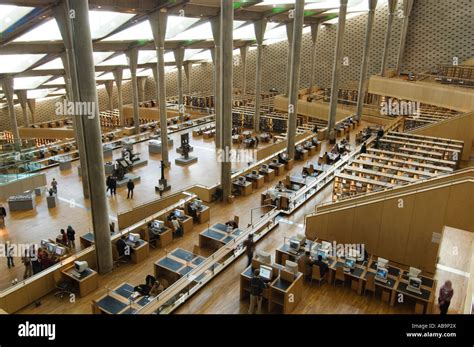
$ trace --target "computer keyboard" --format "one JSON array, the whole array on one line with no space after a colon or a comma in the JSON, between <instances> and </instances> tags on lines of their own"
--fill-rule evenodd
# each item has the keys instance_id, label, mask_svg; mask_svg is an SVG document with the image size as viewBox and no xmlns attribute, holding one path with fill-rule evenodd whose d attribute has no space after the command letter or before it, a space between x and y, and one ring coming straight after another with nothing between
<instances>
[{"instance_id":1,"label":"computer keyboard","mask_svg":"<svg viewBox=\"0 0 474 347\"><path fill-rule=\"evenodd\" d=\"M81 277L81 273L77 272L79 271L73 270L72 269L71 273L74 277L79 278Z\"/></svg>"}]
</instances>

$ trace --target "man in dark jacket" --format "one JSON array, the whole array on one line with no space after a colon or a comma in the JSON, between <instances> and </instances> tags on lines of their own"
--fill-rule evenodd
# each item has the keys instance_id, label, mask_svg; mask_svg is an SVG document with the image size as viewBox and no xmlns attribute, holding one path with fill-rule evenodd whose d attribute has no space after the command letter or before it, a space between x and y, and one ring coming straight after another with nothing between
<instances>
[{"instance_id":1,"label":"man in dark jacket","mask_svg":"<svg viewBox=\"0 0 474 347\"><path fill-rule=\"evenodd\" d=\"M110 186L111 194L112 196L116 196L117 181L117 177L115 176L111 176L110 181Z\"/></svg>"},{"instance_id":2,"label":"man in dark jacket","mask_svg":"<svg viewBox=\"0 0 474 347\"><path fill-rule=\"evenodd\" d=\"M248 258L248 262L247 266L249 266L251 265L255 249L255 243L253 239L253 234L249 234L248 237L248 239L243 242L244 247L246 247L246 254Z\"/></svg>"},{"instance_id":3,"label":"man in dark jacket","mask_svg":"<svg viewBox=\"0 0 474 347\"><path fill-rule=\"evenodd\" d=\"M261 309L263 298L263 290L267 288L267 286L263 280L260 276L260 270L256 269L253 276L250 280L250 301L249 314L254 314L255 310L255 305L257 305L257 309L256 313L261 315Z\"/></svg>"},{"instance_id":4,"label":"man in dark jacket","mask_svg":"<svg viewBox=\"0 0 474 347\"><path fill-rule=\"evenodd\" d=\"M133 181L130 178L127 184L128 193L127 194L127 199L131 198L132 200L133 198L133 191L135 186Z\"/></svg>"},{"instance_id":5,"label":"man in dark jacket","mask_svg":"<svg viewBox=\"0 0 474 347\"><path fill-rule=\"evenodd\" d=\"M75 249L75 230L69 225L66 230L67 236L69 243L69 245L68 246L73 249Z\"/></svg>"},{"instance_id":6,"label":"man in dark jacket","mask_svg":"<svg viewBox=\"0 0 474 347\"><path fill-rule=\"evenodd\" d=\"M0 226L3 227L5 226L5 218L7 214L6 210L4 206L0 204Z\"/></svg>"}]
</instances>

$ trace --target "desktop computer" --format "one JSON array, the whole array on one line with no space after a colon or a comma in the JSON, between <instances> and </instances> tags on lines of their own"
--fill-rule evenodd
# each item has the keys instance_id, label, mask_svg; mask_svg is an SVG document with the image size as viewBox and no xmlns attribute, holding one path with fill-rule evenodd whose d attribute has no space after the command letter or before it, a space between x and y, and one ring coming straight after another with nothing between
<instances>
[{"instance_id":1,"label":"desktop computer","mask_svg":"<svg viewBox=\"0 0 474 347\"><path fill-rule=\"evenodd\" d=\"M271 254L267 252L263 251L257 251L257 258L260 262L264 264L271 265Z\"/></svg>"},{"instance_id":2,"label":"desktop computer","mask_svg":"<svg viewBox=\"0 0 474 347\"><path fill-rule=\"evenodd\" d=\"M153 229L154 228L160 230L164 227L164 221L158 220L154 220L151 225Z\"/></svg>"},{"instance_id":3,"label":"desktop computer","mask_svg":"<svg viewBox=\"0 0 474 347\"><path fill-rule=\"evenodd\" d=\"M182 210L177 209L174 213L177 218L180 218L184 216L184 211Z\"/></svg>"},{"instance_id":4,"label":"desktop computer","mask_svg":"<svg viewBox=\"0 0 474 347\"><path fill-rule=\"evenodd\" d=\"M238 182L241 184L245 184L246 182L246 178L242 176L241 175L238 179Z\"/></svg>"},{"instance_id":5,"label":"desktop computer","mask_svg":"<svg viewBox=\"0 0 474 347\"><path fill-rule=\"evenodd\" d=\"M44 239L42 240L41 240L40 244L42 248L47 248L47 244L49 243L49 240Z\"/></svg>"},{"instance_id":6,"label":"desktop computer","mask_svg":"<svg viewBox=\"0 0 474 347\"><path fill-rule=\"evenodd\" d=\"M47 250L50 254L54 254L57 246L56 245L56 244L50 242L50 243L47 244Z\"/></svg>"},{"instance_id":7,"label":"desktop computer","mask_svg":"<svg viewBox=\"0 0 474 347\"><path fill-rule=\"evenodd\" d=\"M256 177L257 175L258 177L258 173L257 170L252 170L251 175Z\"/></svg>"},{"instance_id":8,"label":"desktop computer","mask_svg":"<svg viewBox=\"0 0 474 347\"><path fill-rule=\"evenodd\" d=\"M139 242L140 238L140 235L135 233L130 233L128 236L128 240L133 243L135 243Z\"/></svg>"},{"instance_id":9,"label":"desktop computer","mask_svg":"<svg viewBox=\"0 0 474 347\"><path fill-rule=\"evenodd\" d=\"M62 256L66 254L66 248L58 246L57 246L55 250L55 254L58 256Z\"/></svg>"},{"instance_id":10,"label":"desktop computer","mask_svg":"<svg viewBox=\"0 0 474 347\"><path fill-rule=\"evenodd\" d=\"M87 261L75 261L74 264L74 270L78 272L79 274L83 272L87 269L88 269L88 265Z\"/></svg>"},{"instance_id":11,"label":"desktop computer","mask_svg":"<svg viewBox=\"0 0 474 347\"><path fill-rule=\"evenodd\" d=\"M300 242L301 245L305 245L306 241L306 235L303 233L299 233L296 235L296 239Z\"/></svg>"},{"instance_id":12,"label":"desktop computer","mask_svg":"<svg viewBox=\"0 0 474 347\"><path fill-rule=\"evenodd\" d=\"M378 267L376 273L375 279L378 281L385 283L387 282L388 276L388 270L384 267Z\"/></svg>"},{"instance_id":13,"label":"desktop computer","mask_svg":"<svg viewBox=\"0 0 474 347\"><path fill-rule=\"evenodd\" d=\"M387 268L389 261L386 259L379 257L377 260L377 267L380 267Z\"/></svg>"},{"instance_id":14,"label":"desktop computer","mask_svg":"<svg viewBox=\"0 0 474 347\"><path fill-rule=\"evenodd\" d=\"M289 251L290 253L297 254L299 251L301 247L301 245L299 241L295 240L290 240L289 245Z\"/></svg>"},{"instance_id":15,"label":"desktop computer","mask_svg":"<svg viewBox=\"0 0 474 347\"><path fill-rule=\"evenodd\" d=\"M296 275L298 272L298 264L289 260L286 260L285 265L285 270Z\"/></svg>"},{"instance_id":16,"label":"desktop computer","mask_svg":"<svg viewBox=\"0 0 474 347\"><path fill-rule=\"evenodd\" d=\"M260 268L260 277L265 281L271 281L273 275L273 271L272 267L261 265Z\"/></svg>"},{"instance_id":17,"label":"desktop computer","mask_svg":"<svg viewBox=\"0 0 474 347\"><path fill-rule=\"evenodd\" d=\"M356 260L353 258L347 257L344 264L344 271L346 272L350 272L355 266Z\"/></svg>"},{"instance_id":18,"label":"desktop computer","mask_svg":"<svg viewBox=\"0 0 474 347\"><path fill-rule=\"evenodd\" d=\"M265 172L267 172L269 168L267 164L263 164L261 167L261 170Z\"/></svg>"},{"instance_id":19,"label":"desktop computer","mask_svg":"<svg viewBox=\"0 0 474 347\"><path fill-rule=\"evenodd\" d=\"M201 208L202 206L202 201L198 199L197 198L194 202L194 206L197 208Z\"/></svg>"},{"instance_id":20,"label":"desktop computer","mask_svg":"<svg viewBox=\"0 0 474 347\"><path fill-rule=\"evenodd\" d=\"M409 282L407 286L407 290L418 294L421 294L421 286L422 282L420 278L416 277L410 277L409 280Z\"/></svg>"}]
</instances>

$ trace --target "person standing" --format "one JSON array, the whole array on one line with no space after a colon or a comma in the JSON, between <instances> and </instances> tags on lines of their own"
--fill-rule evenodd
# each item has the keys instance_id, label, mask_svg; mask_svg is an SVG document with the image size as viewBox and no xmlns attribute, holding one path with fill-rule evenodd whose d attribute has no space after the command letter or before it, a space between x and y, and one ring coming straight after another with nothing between
<instances>
[{"instance_id":1,"label":"person standing","mask_svg":"<svg viewBox=\"0 0 474 347\"><path fill-rule=\"evenodd\" d=\"M6 243L5 244L5 252L7 259L7 264L8 268L14 267L13 252L14 251L13 247L9 241Z\"/></svg>"},{"instance_id":2,"label":"person standing","mask_svg":"<svg viewBox=\"0 0 474 347\"><path fill-rule=\"evenodd\" d=\"M23 278L25 279L31 276L32 274L32 264L31 262L32 260L28 250L25 250L24 255L22 258L22 263L24 264L25 268L24 276Z\"/></svg>"},{"instance_id":3,"label":"person standing","mask_svg":"<svg viewBox=\"0 0 474 347\"><path fill-rule=\"evenodd\" d=\"M128 193L127 194L127 199L129 199L129 198L133 199L133 195L134 187L135 187L134 183L130 178L127 184Z\"/></svg>"},{"instance_id":4,"label":"person standing","mask_svg":"<svg viewBox=\"0 0 474 347\"><path fill-rule=\"evenodd\" d=\"M111 175L107 176L106 181L106 185L107 189L106 190L106 194L110 189L112 195L111 184L111 176L109 176Z\"/></svg>"},{"instance_id":5,"label":"person standing","mask_svg":"<svg viewBox=\"0 0 474 347\"><path fill-rule=\"evenodd\" d=\"M116 196L117 180L117 178L114 174L112 177L111 175L110 182L111 196Z\"/></svg>"},{"instance_id":6,"label":"person standing","mask_svg":"<svg viewBox=\"0 0 474 347\"><path fill-rule=\"evenodd\" d=\"M441 288L440 287L438 301L441 315L446 315L448 311L452 297L453 297L454 291L452 287L452 282L448 279Z\"/></svg>"},{"instance_id":7,"label":"person standing","mask_svg":"<svg viewBox=\"0 0 474 347\"><path fill-rule=\"evenodd\" d=\"M73 249L75 249L75 231L70 224L67 228L66 232L68 241L68 246Z\"/></svg>"},{"instance_id":8,"label":"person standing","mask_svg":"<svg viewBox=\"0 0 474 347\"><path fill-rule=\"evenodd\" d=\"M253 314L255 311L255 305L257 305L257 309L256 313L261 315L261 310L263 298L263 290L267 288L267 286L263 280L260 276L260 269L255 269L253 276L250 280L250 301L249 314Z\"/></svg>"},{"instance_id":9,"label":"person standing","mask_svg":"<svg viewBox=\"0 0 474 347\"><path fill-rule=\"evenodd\" d=\"M55 195L56 193L57 195L57 186L58 184L56 180L54 179L56 178L53 178L51 183L51 187Z\"/></svg>"},{"instance_id":10,"label":"person standing","mask_svg":"<svg viewBox=\"0 0 474 347\"><path fill-rule=\"evenodd\" d=\"M248 258L248 261L247 266L249 266L251 265L255 249L255 243L253 239L253 234L249 234L247 240L245 240L243 244L246 248L246 254Z\"/></svg>"},{"instance_id":11,"label":"person standing","mask_svg":"<svg viewBox=\"0 0 474 347\"><path fill-rule=\"evenodd\" d=\"M183 230L179 222L175 216L173 217L172 217L171 221L174 231L174 235L178 237L182 237L183 235Z\"/></svg>"},{"instance_id":12,"label":"person standing","mask_svg":"<svg viewBox=\"0 0 474 347\"><path fill-rule=\"evenodd\" d=\"M5 218L7 214L6 210L4 206L0 204L0 226L3 228L5 225Z\"/></svg>"}]
</instances>

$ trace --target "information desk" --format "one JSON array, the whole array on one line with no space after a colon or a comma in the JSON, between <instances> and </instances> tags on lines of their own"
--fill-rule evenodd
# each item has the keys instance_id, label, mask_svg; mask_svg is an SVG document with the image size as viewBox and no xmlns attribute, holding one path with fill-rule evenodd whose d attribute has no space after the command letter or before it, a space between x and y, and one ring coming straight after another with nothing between
<instances>
[{"instance_id":1,"label":"information desk","mask_svg":"<svg viewBox=\"0 0 474 347\"><path fill-rule=\"evenodd\" d=\"M157 279L161 278L165 278L170 285L176 281L181 277L186 275L193 269L204 261L206 258L181 248L177 248L165 256L154 263L155 272L155 276ZM199 281L200 279L196 277L195 281Z\"/></svg>"},{"instance_id":2,"label":"information desk","mask_svg":"<svg viewBox=\"0 0 474 347\"><path fill-rule=\"evenodd\" d=\"M85 270L76 277L77 272L74 269L74 265L61 271L62 276L67 279L73 281L77 287L80 296L83 297L97 289L98 285L98 276L97 272L89 268Z\"/></svg>"},{"instance_id":3,"label":"information desk","mask_svg":"<svg viewBox=\"0 0 474 347\"><path fill-rule=\"evenodd\" d=\"M133 314L137 310L147 304L152 298L148 296L132 297L134 290L134 286L128 283L123 283L96 300L93 300L92 305L92 311L96 314Z\"/></svg>"},{"instance_id":4,"label":"information desk","mask_svg":"<svg viewBox=\"0 0 474 347\"><path fill-rule=\"evenodd\" d=\"M226 244L230 242L238 236L242 234L242 232L239 228L235 229L231 232L227 232L227 225L221 223L217 223L210 227L211 228L206 229L199 234L199 246L202 247L219 248Z\"/></svg>"},{"instance_id":5,"label":"information desk","mask_svg":"<svg viewBox=\"0 0 474 347\"><path fill-rule=\"evenodd\" d=\"M183 230L183 233L190 233L193 229L193 218L187 215L184 215L180 217L177 217L177 219L180 225ZM172 228L172 224L171 221L167 220L166 219L165 225L168 227ZM173 211L172 213L173 215L175 211Z\"/></svg>"}]
</instances>

